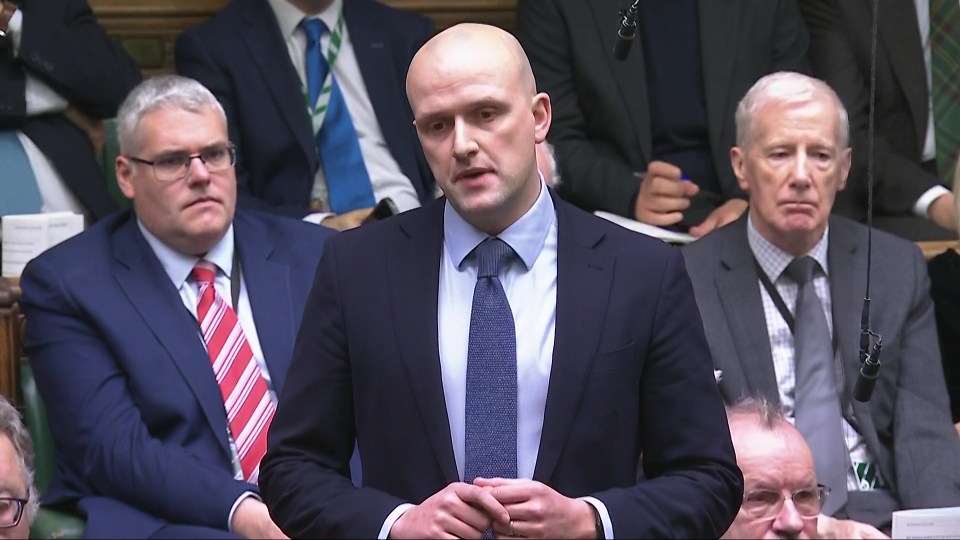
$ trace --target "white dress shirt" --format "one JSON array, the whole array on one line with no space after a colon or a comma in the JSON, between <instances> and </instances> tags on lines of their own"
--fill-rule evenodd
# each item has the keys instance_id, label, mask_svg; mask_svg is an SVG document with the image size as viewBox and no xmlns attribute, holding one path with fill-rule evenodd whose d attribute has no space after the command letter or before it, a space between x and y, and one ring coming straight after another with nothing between
<instances>
[{"instance_id":1,"label":"white dress shirt","mask_svg":"<svg viewBox=\"0 0 960 540\"><path fill-rule=\"evenodd\" d=\"M201 258L183 254L172 249L155 236L138 220L140 230L160 262L164 270L177 290L186 309L198 320L197 337L206 349L206 344L200 331L197 309L198 301L198 292L196 283L190 277L191 272ZM270 399L276 404L277 398L258 338L246 285L240 269L238 273L240 290L235 311L244 334L250 346L260 371L268 386ZM230 276L233 269L234 255L234 231L232 223L224 236L203 258L216 266L214 285L216 293L229 303L232 299L232 288ZM235 479L243 481L243 475L235 441L228 428L227 436L230 444ZM243 494L235 501L228 515L227 529L229 530L235 512L240 503L248 497L260 498L252 491Z\"/></svg>"},{"instance_id":2,"label":"white dress shirt","mask_svg":"<svg viewBox=\"0 0 960 540\"><path fill-rule=\"evenodd\" d=\"M517 338L517 478L529 479L533 477L538 455L552 364L556 322L557 274L557 224L554 204L541 178L541 190L537 200L528 212L498 236L519 255L501 271L500 278L513 314ZM440 265L438 308L438 326L441 378L458 475L462 480L464 471L466 372L473 293L477 280L478 262L469 256L475 247L489 236L466 222L447 201L444 210L444 239ZM582 497L598 511L604 526L606 538L613 538L612 522L604 503L592 497ZM393 524L412 505L401 505L389 515L380 531L379 538L386 538Z\"/></svg>"},{"instance_id":3,"label":"white dress shirt","mask_svg":"<svg viewBox=\"0 0 960 540\"><path fill-rule=\"evenodd\" d=\"M87 222L91 221L82 204L78 201L67 187L62 178L51 162L31 140L21 132L17 131L18 140L23 148L35 177L42 202L41 212L60 212L64 211L84 215ZM25 75L25 96L27 117L62 112L68 107L68 102L44 82L27 71ZM13 47L14 56L18 55L22 34L23 16L21 10L16 10L9 23L8 31Z\"/></svg>"},{"instance_id":4,"label":"white dress shirt","mask_svg":"<svg viewBox=\"0 0 960 540\"><path fill-rule=\"evenodd\" d=\"M795 422L796 359L793 334L764 286L758 281L762 301L780 399L784 415L791 423ZM783 273L794 257L775 246L760 235L753 224L752 218L748 216L748 241L754 257L789 309L794 311L800 287ZM828 228L822 238L807 255L818 262L822 271L815 271L814 287L823 307L831 337L833 337L832 298L830 292L828 257ZM868 485L861 485L855 473L855 466L864 463L874 463L863 438L846 419L842 417L842 429L846 446L850 455L850 465L847 469L847 491L870 489Z\"/></svg>"},{"instance_id":5,"label":"white dress shirt","mask_svg":"<svg viewBox=\"0 0 960 540\"><path fill-rule=\"evenodd\" d=\"M347 26L345 24L340 49L333 70L357 133L361 154L368 173L376 201L390 197L401 212L420 206L419 196L411 181L404 174L390 152L369 97L354 50ZM307 15L285 0L268 0L277 18L281 33L285 40L292 64L300 79L302 89L306 89L305 55L307 39L299 25ZM342 9L343 0L333 0L325 10L312 18L318 18L325 23L329 31L324 34L321 40L321 50L326 54L332 32ZM321 165L315 177L314 194L326 194L326 181ZM303 219L317 224L331 213L313 213Z\"/></svg>"}]
</instances>

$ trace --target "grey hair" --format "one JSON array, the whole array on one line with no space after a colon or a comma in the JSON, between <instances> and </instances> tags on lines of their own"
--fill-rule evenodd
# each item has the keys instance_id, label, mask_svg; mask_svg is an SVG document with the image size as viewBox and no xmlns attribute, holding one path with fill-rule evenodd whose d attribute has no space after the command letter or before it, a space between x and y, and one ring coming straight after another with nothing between
<instances>
[{"instance_id":1,"label":"grey hair","mask_svg":"<svg viewBox=\"0 0 960 540\"><path fill-rule=\"evenodd\" d=\"M216 110L224 125L227 126L227 119L223 108L214 95L200 83L192 79L176 75L163 75L146 79L132 90L121 105L117 115L118 140L121 154L127 155L136 150L137 142L136 137L140 122L144 116L151 112L165 108L172 108L195 112L208 108Z\"/></svg>"},{"instance_id":2,"label":"grey hair","mask_svg":"<svg viewBox=\"0 0 960 540\"><path fill-rule=\"evenodd\" d=\"M35 454L32 439L23 422L20 412L4 397L0 395L0 433L8 437L16 452L22 481L27 488L27 495L28 501L24 507L25 517L32 523L39 507L39 494L34 481Z\"/></svg>"},{"instance_id":3,"label":"grey hair","mask_svg":"<svg viewBox=\"0 0 960 540\"><path fill-rule=\"evenodd\" d=\"M759 79L747 92L738 105L735 115L736 131L736 145L743 149L747 149L752 141L754 127L753 122L757 112L761 107L769 103L790 104L806 103L819 97L827 97L834 103L838 116L838 128L837 137L840 148L847 148L849 144L849 120L847 111L833 89L823 81L800 73L782 71L767 75Z\"/></svg>"},{"instance_id":4,"label":"grey hair","mask_svg":"<svg viewBox=\"0 0 960 540\"><path fill-rule=\"evenodd\" d=\"M726 406L726 411L728 423L735 418L753 418L764 428L770 430L774 430L781 424L788 421L780 407L763 397L746 397L731 405Z\"/></svg>"}]
</instances>

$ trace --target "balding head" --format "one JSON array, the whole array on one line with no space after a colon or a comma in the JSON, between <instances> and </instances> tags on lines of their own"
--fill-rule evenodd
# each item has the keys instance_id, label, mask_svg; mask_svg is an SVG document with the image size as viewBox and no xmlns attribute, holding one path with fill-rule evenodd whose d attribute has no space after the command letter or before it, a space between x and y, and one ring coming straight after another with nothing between
<instances>
[{"instance_id":1,"label":"balding head","mask_svg":"<svg viewBox=\"0 0 960 540\"><path fill-rule=\"evenodd\" d=\"M407 93L414 116L418 135L433 173L451 205L469 224L490 235L497 235L526 213L538 198L541 186L536 163L535 146L545 139L551 120L550 100L546 94L538 94L530 64L520 45L512 35L496 27L476 24L460 24L440 33L424 45L411 62L407 78Z\"/></svg>"},{"instance_id":2,"label":"balding head","mask_svg":"<svg viewBox=\"0 0 960 540\"><path fill-rule=\"evenodd\" d=\"M530 63L520 44L512 34L494 26L471 23L463 23L449 28L433 37L418 51L411 62L407 78L407 91L409 96L412 84L416 84L423 77L434 77L440 74L447 74L486 69L505 72L509 77L519 81L520 86L532 96L536 93L536 84Z\"/></svg>"}]
</instances>

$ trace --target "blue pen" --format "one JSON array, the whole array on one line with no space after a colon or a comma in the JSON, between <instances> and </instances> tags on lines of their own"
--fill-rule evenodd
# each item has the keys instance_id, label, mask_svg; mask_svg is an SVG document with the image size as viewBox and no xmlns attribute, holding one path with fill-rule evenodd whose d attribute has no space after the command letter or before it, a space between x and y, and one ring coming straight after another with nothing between
<instances>
[{"instance_id":1,"label":"blue pen","mask_svg":"<svg viewBox=\"0 0 960 540\"><path fill-rule=\"evenodd\" d=\"M682 174L680 179L683 181L692 181L692 178L685 174Z\"/></svg>"}]
</instances>

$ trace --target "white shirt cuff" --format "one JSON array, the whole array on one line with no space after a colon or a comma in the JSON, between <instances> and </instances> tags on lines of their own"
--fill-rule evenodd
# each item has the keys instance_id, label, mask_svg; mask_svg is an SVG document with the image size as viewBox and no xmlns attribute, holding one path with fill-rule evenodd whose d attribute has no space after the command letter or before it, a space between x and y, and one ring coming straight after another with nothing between
<instances>
[{"instance_id":1,"label":"white shirt cuff","mask_svg":"<svg viewBox=\"0 0 960 540\"><path fill-rule=\"evenodd\" d=\"M232 528L232 520L237 509L241 502L248 498L252 497L259 501L263 500L255 493L250 491L242 493L235 502L231 508L228 516L227 531L234 532Z\"/></svg>"},{"instance_id":2,"label":"white shirt cuff","mask_svg":"<svg viewBox=\"0 0 960 540\"><path fill-rule=\"evenodd\" d=\"M22 29L22 12L18 9L17 9L8 23L7 33L12 41L14 56L18 55L20 45Z\"/></svg>"},{"instance_id":3,"label":"white shirt cuff","mask_svg":"<svg viewBox=\"0 0 960 540\"><path fill-rule=\"evenodd\" d=\"M306 215L302 220L314 224L321 224L323 220L327 218L336 215L332 213L317 212Z\"/></svg>"},{"instance_id":4,"label":"white shirt cuff","mask_svg":"<svg viewBox=\"0 0 960 540\"><path fill-rule=\"evenodd\" d=\"M62 112L68 107L68 101L40 79L34 76L28 71L25 75L25 92L26 110L27 116L36 116L44 114Z\"/></svg>"},{"instance_id":5,"label":"white shirt cuff","mask_svg":"<svg viewBox=\"0 0 960 540\"><path fill-rule=\"evenodd\" d=\"M388 538L390 531L395 523L406 511L415 506L416 505L406 503L400 505L389 514L385 520L378 534L377 538L380 540L384 540Z\"/></svg>"},{"instance_id":6,"label":"white shirt cuff","mask_svg":"<svg viewBox=\"0 0 960 540\"><path fill-rule=\"evenodd\" d=\"M586 502L594 507L600 517L604 530L604 539L611 540L615 538L611 519L609 513L604 504L599 500L593 497L582 497L578 499Z\"/></svg>"},{"instance_id":7,"label":"white shirt cuff","mask_svg":"<svg viewBox=\"0 0 960 540\"><path fill-rule=\"evenodd\" d=\"M944 194L949 193L949 190L942 186L937 185L932 187L922 194L913 207L913 212L918 216L924 218L928 218L929 207L939 197Z\"/></svg>"}]
</instances>

